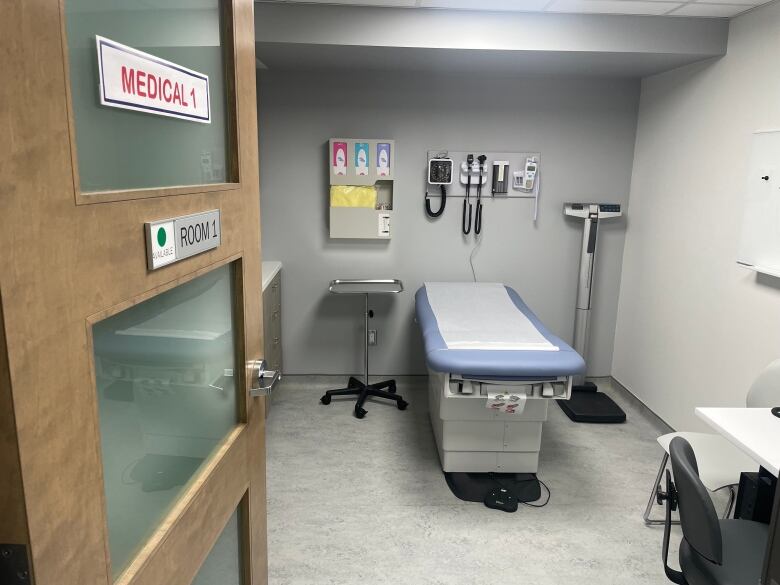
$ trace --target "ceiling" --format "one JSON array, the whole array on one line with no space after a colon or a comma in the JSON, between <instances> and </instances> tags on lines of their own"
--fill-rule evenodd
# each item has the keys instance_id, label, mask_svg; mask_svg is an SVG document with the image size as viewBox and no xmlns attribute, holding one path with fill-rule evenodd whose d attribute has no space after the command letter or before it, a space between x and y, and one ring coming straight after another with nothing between
<instances>
[{"instance_id":1,"label":"ceiling","mask_svg":"<svg viewBox=\"0 0 780 585\"><path fill-rule=\"evenodd\" d=\"M730 18L757 6L766 3L771 0L582 0L258 0L266 2L309 4L324 4L386 7L455 9L460 10L530 12L597 14L648 15L663 16L719 18Z\"/></svg>"}]
</instances>

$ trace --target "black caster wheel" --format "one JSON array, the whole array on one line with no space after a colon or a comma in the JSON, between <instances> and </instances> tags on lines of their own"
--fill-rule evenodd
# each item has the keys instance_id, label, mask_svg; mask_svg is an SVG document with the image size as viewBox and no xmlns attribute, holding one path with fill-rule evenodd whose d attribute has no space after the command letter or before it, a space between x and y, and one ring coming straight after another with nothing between
<instances>
[{"instance_id":1,"label":"black caster wheel","mask_svg":"<svg viewBox=\"0 0 780 585\"><path fill-rule=\"evenodd\" d=\"M400 410L405 410L408 406L409 403L405 401L402 400L397 402L397 408Z\"/></svg>"},{"instance_id":2,"label":"black caster wheel","mask_svg":"<svg viewBox=\"0 0 780 585\"><path fill-rule=\"evenodd\" d=\"M322 398L321 396L320 402L324 405L329 405L331 402L331 396L330 396L326 394Z\"/></svg>"},{"instance_id":3,"label":"black caster wheel","mask_svg":"<svg viewBox=\"0 0 780 585\"><path fill-rule=\"evenodd\" d=\"M368 412L364 409L360 408L355 410L355 414L356 418L361 419L363 419L367 413Z\"/></svg>"},{"instance_id":4,"label":"black caster wheel","mask_svg":"<svg viewBox=\"0 0 780 585\"><path fill-rule=\"evenodd\" d=\"M394 383L388 387L388 392L392 394L396 394L397 391L396 386Z\"/></svg>"}]
</instances>

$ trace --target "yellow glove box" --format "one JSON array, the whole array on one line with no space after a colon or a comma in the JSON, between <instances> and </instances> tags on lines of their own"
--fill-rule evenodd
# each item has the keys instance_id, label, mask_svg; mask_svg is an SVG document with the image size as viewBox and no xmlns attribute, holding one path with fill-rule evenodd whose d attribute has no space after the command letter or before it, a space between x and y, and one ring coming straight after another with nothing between
<instances>
[{"instance_id":1,"label":"yellow glove box","mask_svg":"<svg viewBox=\"0 0 780 585\"><path fill-rule=\"evenodd\" d=\"M331 186L330 191L330 203L331 207L368 208L375 209L377 202L377 189L373 186Z\"/></svg>"}]
</instances>

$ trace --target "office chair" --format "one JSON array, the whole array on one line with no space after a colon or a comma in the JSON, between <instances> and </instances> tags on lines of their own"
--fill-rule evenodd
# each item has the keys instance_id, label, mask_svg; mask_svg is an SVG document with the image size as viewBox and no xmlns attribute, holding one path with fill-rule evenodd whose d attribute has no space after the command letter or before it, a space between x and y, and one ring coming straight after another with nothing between
<instances>
[{"instance_id":1,"label":"office chair","mask_svg":"<svg viewBox=\"0 0 780 585\"><path fill-rule=\"evenodd\" d=\"M757 585L760 581L768 534L768 525L747 520L719 519L707 490L699 476L696 458L691 444L683 438L675 437L670 444L670 454L674 480L666 469L666 492L659 493L659 500L665 503L665 521L662 558L666 575L671 581L679 585ZM679 550L680 572L669 567L668 558L672 511L678 508L683 536Z\"/></svg>"},{"instance_id":2,"label":"office chair","mask_svg":"<svg viewBox=\"0 0 780 585\"><path fill-rule=\"evenodd\" d=\"M729 499L723 517L728 518L731 514L735 502L736 490L742 472L757 470L757 463L722 436L717 434L688 432L673 432L660 437L656 440L664 450L664 455L643 516L646 525L664 524L664 520L650 518L651 511L656 499L656 495L660 488L669 457L669 447L672 440L677 437L685 438L691 445L699 463L699 473L702 482L708 490L713 492L726 488L730 489ZM754 381L749 390L746 399L746 406L750 408L770 408L780 404L780 358L769 364Z\"/></svg>"}]
</instances>

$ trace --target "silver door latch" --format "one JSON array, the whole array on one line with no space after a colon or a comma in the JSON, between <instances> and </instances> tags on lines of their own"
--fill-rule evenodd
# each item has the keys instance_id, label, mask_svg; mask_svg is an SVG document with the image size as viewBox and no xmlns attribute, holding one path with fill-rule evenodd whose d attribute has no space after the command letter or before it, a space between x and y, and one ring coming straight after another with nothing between
<instances>
[{"instance_id":1,"label":"silver door latch","mask_svg":"<svg viewBox=\"0 0 780 585\"><path fill-rule=\"evenodd\" d=\"M249 392L251 397L271 396L274 387L281 377L281 372L277 371L266 370L267 365L266 360L252 360L247 364L251 371L251 384Z\"/></svg>"}]
</instances>

